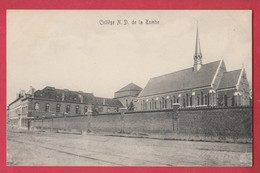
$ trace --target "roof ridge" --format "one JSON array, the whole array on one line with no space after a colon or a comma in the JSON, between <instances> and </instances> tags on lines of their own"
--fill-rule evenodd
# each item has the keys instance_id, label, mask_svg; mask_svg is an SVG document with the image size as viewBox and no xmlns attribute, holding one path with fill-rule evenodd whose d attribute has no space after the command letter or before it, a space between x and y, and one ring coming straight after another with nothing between
<instances>
[{"instance_id":1,"label":"roof ridge","mask_svg":"<svg viewBox=\"0 0 260 173\"><path fill-rule=\"evenodd\" d=\"M237 71L241 71L243 69L237 69L235 70L234 70L223 72L226 73Z\"/></svg>"},{"instance_id":2,"label":"roof ridge","mask_svg":"<svg viewBox=\"0 0 260 173\"><path fill-rule=\"evenodd\" d=\"M188 68L187 68L173 72L165 74L151 78L149 79L153 79L158 78L160 77L169 75L179 72L193 68L194 67L190 67ZM204 64L202 65L207 65L213 63L215 63L222 60L218 60L216 61L215 61Z\"/></svg>"}]
</instances>

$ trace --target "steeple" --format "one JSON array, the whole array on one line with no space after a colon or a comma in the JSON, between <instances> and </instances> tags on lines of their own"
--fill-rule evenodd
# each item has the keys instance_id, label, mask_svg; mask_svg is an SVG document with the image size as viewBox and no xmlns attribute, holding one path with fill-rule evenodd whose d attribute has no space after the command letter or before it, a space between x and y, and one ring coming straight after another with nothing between
<instances>
[{"instance_id":1,"label":"steeple","mask_svg":"<svg viewBox=\"0 0 260 173\"><path fill-rule=\"evenodd\" d=\"M198 28L198 24L197 22L197 26L196 41L195 46L194 61L194 70L195 72L199 70L201 68L202 64L202 55L200 46L199 33Z\"/></svg>"}]
</instances>

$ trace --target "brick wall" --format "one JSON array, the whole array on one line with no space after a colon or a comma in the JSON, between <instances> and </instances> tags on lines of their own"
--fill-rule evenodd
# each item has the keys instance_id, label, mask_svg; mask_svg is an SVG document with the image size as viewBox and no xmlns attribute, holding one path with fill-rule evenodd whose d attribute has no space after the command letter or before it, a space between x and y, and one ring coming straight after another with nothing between
<instances>
[{"instance_id":1,"label":"brick wall","mask_svg":"<svg viewBox=\"0 0 260 173\"><path fill-rule=\"evenodd\" d=\"M90 118L86 115L71 117L56 117L52 119L48 118L43 120L43 128L50 129L53 125L53 129L74 129L86 131L88 128L95 132L104 132L113 133L123 131L127 133L134 133L132 132L150 134L155 133L160 134L173 133L173 122L174 113L172 109L166 109L168 110L127 112L123 115L119 113L115 113L94 115ZM178 109L178 118L174 123L178 122L178 133L180 134L211 137L218 137L221 139L228 137L233 139L244 138L252 138L252 107L217 108L210 108L207 107L203 108L194 108ZM41 128L42 119L34 120L34 127Z\"/></svg>"},{"instance_id":2,"label":"brick wall","mask_svg":"<svg viewBox=\"0 0 260 173\"><path fill-rule=\"evenodd\" d=\"M179 133L186 134L200 135L207 136L212 136L222 138L229 137L234 139L241 138L252 138L252 107L236 107L234 108L218 108L210 109L206 108L202 109L180 109L178 114L179 124Z\"/></svg>"}]
</instances>

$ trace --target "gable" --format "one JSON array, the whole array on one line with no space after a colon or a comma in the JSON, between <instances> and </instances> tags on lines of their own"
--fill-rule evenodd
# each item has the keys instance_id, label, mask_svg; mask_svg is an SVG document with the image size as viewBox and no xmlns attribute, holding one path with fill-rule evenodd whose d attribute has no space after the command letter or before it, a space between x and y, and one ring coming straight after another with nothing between
<instances>
[{"instance_id":1,"label":"gable","mask_svg":"<svg viewBox=\"0 0 260 173\"><path fill-rule=\"evenodd\" d=\"M236 70L228 72L224 72L219 85L218 88L218 89L222 89L236 87L236 86L238 83L239 78L241 73L241 69L237 70Z\"/></svg>"}]
</instances>

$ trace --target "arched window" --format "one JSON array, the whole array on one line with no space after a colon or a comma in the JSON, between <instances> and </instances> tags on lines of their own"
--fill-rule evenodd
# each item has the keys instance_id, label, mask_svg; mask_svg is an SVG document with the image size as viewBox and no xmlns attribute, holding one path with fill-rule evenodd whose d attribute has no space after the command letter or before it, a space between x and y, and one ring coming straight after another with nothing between
<instances>
[{"instance_id":1,"label":"arched window","mask_svg":"<svg viewBox=\"0 0 260 173\"><path fill-rule=\"evenodd\" d=\"M77 104L75 108L75 113L78 114L79 114L79 106Z\"/></svg>"},{"instance_id":2,"label":"arched window","mask_svg":"<svg viewBox=\"0 0 260 173\"><path fill-rule=\"evenodd\" d=\"M208 105L208 98L206 94L205 97L205 105Z\"/></svg>"},{"instance_id":3,"label":"arched window","mask_svg":"<svg viewBox=\"0 0 260 173\"><path fill-rule=\"evenodd\" d=\"M56 112L60 112L60 104L57 104L56 107Z\"/></svg>"},{"instance_id":4,"label":"arched window","mask_svg":"<svg viewBox=\"0 0 260 173\"><path fill-rule=\"evenodd\" d=\"M224 95L224 106L227 106L227 95Z\"/></svg>"},{"instance_id":5,"label":"arched window","mask_svg":"<svg viewBox=\"0 0 260 173\"><path fill-rule=\"evenodd\" d=\"M188 94L186 94L186 105L188 106L189 105L188 102L189 98L188 100Z\"/></svg>"},{"instance_id":6,"label":"arched window","mask_svg":"<svg viewBox=\"0 0 260 173\"><path fill-rule=\"evenodd\" d=\"M70 105L67 105L66 108L66 113L69 113L70 111Z\"/></svg>"},{"instance_id":7,"label":"arched window","mask_svg":"<svg viewBox=\"0 0 260 173\"><path fill-rule=\"evenodd\" d=\"M204 105L203 92L201 92L201 105Z\"/></svg>"},{"instance_id":8,"label":"arched window","mask_svg":"<svg viewBox=\"0 0 260 173\"><path fill-rule=\"evenodd\" d=\"M185 98L183 98L183 104L182 102L184 108L186 106L185 102Z\"/></svg>"},{"instance_id":9,"label":"arched window","mask_svg":"<svg viewBox=\"0 0 260 173\"><path fill-rule=\"evenodd\" d=\"M48 104L50 103L46 103L45 108L45 112L49 112L50 105Z\"/></svg>"},{"instance_id":10,"label":"arched window","mask_svg":"<svg viewBox=\"0 0 260 173\"><path fill-rule=\"evenodd\" d=\"M162 99L162 108L164 108L165 100L163 96Z\"/></svg>"},{"instance_id":11,"label":"arched window","mask_svg":"<svg viewBox=\"0 0 260 173\"><path fill-rule=\"evenodd\" d=\"M36 102L34 106L34 110L37 110L35 111L39 110L39 103Z\"/></svg>"},{"instance_id":12,"label":"arched window","mask_svg":"<svg viewBox=\"0 0 260 173\"><path fill-rule=\"evenodd\" d=\"M235 106L235 102L234 95L232 97L232 106Z\"/></svg>"}]
</instances>

